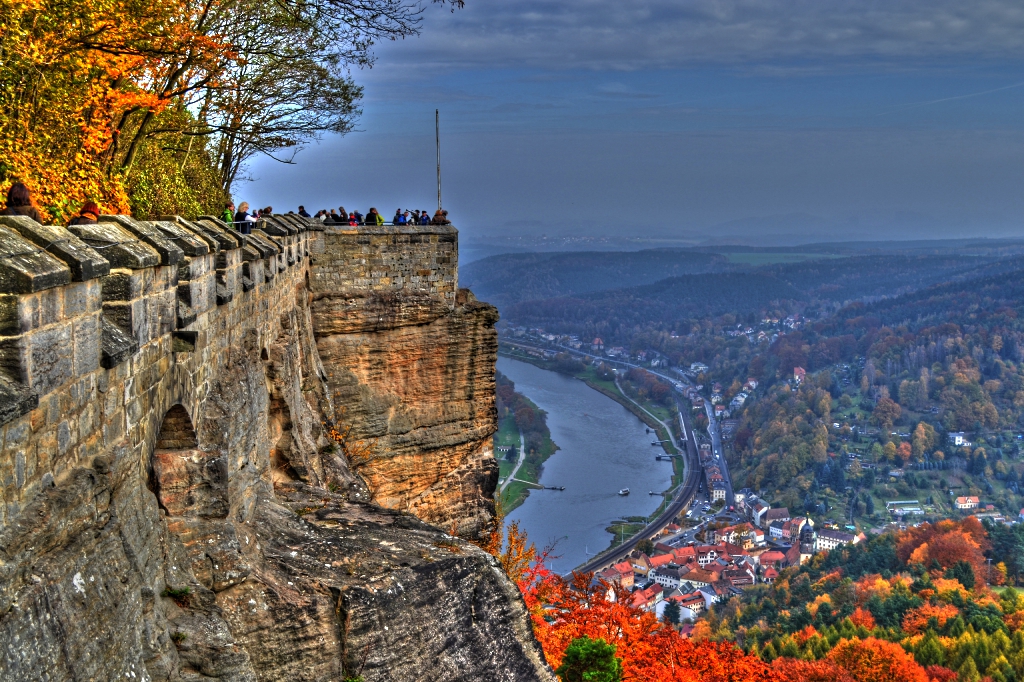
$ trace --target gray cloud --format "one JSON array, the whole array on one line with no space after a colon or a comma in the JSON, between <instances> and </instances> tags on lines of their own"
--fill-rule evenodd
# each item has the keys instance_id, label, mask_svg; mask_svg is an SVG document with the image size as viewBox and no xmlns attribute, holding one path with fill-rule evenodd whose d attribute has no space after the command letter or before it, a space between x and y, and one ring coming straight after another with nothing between
<instances>
[{"instance_id":1,"label":"gray cloud","mask_svg":"<svg viewBox=\"0 0 1024 682\"><path fill-rule=\"evenodd\" d=\"M865 59L884 62L943 58L1017 60L1024 57L1024 5L1017 0L933 0L860 0L825 2L816 0L569 0L468 0L466 9L452 13L428 10L421 38L381 46L382 63L403 68L450 66L578 68L621 70L676 67L707 63L750 64L786 61Z\"/></svg>"}]
</instances>

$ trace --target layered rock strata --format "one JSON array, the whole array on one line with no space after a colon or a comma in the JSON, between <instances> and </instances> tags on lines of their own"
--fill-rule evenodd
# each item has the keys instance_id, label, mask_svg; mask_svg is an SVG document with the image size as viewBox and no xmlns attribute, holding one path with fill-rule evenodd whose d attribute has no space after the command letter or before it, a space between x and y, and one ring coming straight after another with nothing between
<instances>
[{"instance_id":1,"label":"layered rock strata","mask_svg":"<svg viewBox=\"0 0 1024 682\"><path fill-rule=\"evenodd\" d=\"M492 495L498 478L491 437L496 427L494 367L497 357L496 308L476 301L468 291L457 289L457 232L449 226L433 226L428 233L417 227L386 226L331 233L322 252L315 255L311 269L312 317L318 353L324 366L338 424L351 444L349 464L366 481L374 501L388 508L408 511L432 523L472 535L486 525L493 513Z\"/></svg>"},{"instance_id":2,"label":"layered rock strata","mask_svg":"<svg viewBox=\"0 0 1024 682\"><path fill-rule=\"evenodd\" d=\"M358 266L325 256L335 238L290 215L262 222L252 236L238 235L214 218L145 222L109 215L98 225L71 232L18 218L0 218L0 667L2 680L341 680L361 674L367 680L551 680L517 592L487 554L410 515L477 528L488 519L493 464L483 442L493 426L493 389L483 377L493 341L493 310L457 293L453 275L451 292L389 291L420 323L377 327L389 340L382 346L371 330L321 333L339 299L311 283L338 267L342 279ZM344 419L374 444L372 464L350 461L322 424ZM348 345L354 333L397 366L402 358L387 353L403 339L411 364L384 370L354 351L320 352ZM400 437L397 414L409 414L406 441ZM412 467L433 457L428 475ZM415 239L438 244L429 230ZM367 408L388 400L388 411ZM354 414L378 421L366 427ZM371 497L399 508L384 510ZM442 504L459 511L441 515Z\"/></svg>"}]
</instances>

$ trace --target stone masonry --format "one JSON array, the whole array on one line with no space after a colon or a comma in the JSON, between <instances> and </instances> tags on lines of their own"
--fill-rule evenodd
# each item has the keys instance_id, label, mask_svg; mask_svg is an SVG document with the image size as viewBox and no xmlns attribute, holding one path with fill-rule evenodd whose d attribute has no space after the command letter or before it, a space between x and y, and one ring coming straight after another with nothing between
<instances>
[{"instance_id":1,"label":"stone masonry","mask_svg":"<svg viewBox=\"0 0 1024 682\"><path fill-rule=\"evenodd\" d=\"M496 469L489 447L494 415L495 310L457 288L457 232L449 227L332 229L287 214L262 221L252 235L240 235L213 217L145 221L106 215L95 226L45 227L23 217L0 217L0 680L341 680L361 674L366 680L552 680L517 592L488 555L422 521L475 534L491 519Z\"/></svg>"}]
</instances>

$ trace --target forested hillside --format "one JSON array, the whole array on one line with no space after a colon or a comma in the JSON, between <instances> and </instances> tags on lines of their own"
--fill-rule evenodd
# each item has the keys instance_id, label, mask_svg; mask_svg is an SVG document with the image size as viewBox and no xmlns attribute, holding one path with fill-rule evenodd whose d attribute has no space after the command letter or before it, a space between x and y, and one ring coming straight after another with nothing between
<instances>
[{"instance_id":1,"label":"forested hillside","mask_svg":"<svg viewBox=\"0 0 1024 682\"><path fill-rule=\"evenodd\" d=\"M636 330L651 326L666 330L689 332L691 319L728 313L742 316L753 315L765 308L788 311L794 302L805 299L803 293L774 276L761 274L733 273L718 273L706 275L688 275L666 279L645 286L594 293L577 297L566 297L524 302L509 308L507 317L511 320L589 337L601 336L607 340L625 339Z\"/></svg>"},{"instance_id":2,"label":"forested hillside","mask_svg":"<svg viewBox=\"0 0 1024 682\"><path fill-rule=\"evenodd\" d=\"M983 497L1001 511L1014 514L1022 502L1018 483L1024 472L1017 436L1024 427L1024 286L1019 273L948 283L869 305L856 304L780 338L746 366L747 371L764 382L766 395L743 412L731 459L741 483L765 491L779 502L809 511L832 510L835 515L881 523L880 506L885 499L921 498L928 514L951 513L948 491ZM811 372L801 387L785 381L799 365ZM947 436L948 432L966 432L969 445L954 445ZM913 470L895 479L886 474L896 466ZM852 498L842 491L850 485Z\"/></svg>"},{"instance_id":3,"label":"forested hillside","mask_svg":"<svg viewBox=\"0 0 1024 682\"><path fill-rule=\"evenodd\" d=\"M460 269L460 284L472 289L481 300L487 300L503 309L520 301L577 295L596 291L647 284L673 276L719 271L729 267L724 256L678 249L661 249L630 252L528 253L496 255L468 264Z\"/></svg>"},{"instance_id":4,"label":"forested hillside","mask_svg":"<svg viewBox=\"0 0 1024 682\"><path fill-rule=\"evenodd\" d=\"M984 528L975 518L959 522L945 521L875 537L861 544L818 555L802 567L785 571L774 584L755 587L719 606L699 624L697 636L719 641L733 641L772 664L776 680L977 681L981 679L1003 682L1024 679L1024 600L1015 588L994 591L985 584L1001 585L1008 577L1008 564L1024 550L1024 532L995 527Z\"/></svg>"},{"instance_id":5,"label":"forested hillside","mask_svg":"<svg viewBox=\"0 0 1024 682\"><path fill-rule=\"evenodd\" d=\"M946 255L918 256L902 255L880 256L854 256L748 268L735 272L720 272L667 278L648 285L619 288L579 295L530 300L524 295L521 303L502 307L503 316L510 322L589 337L600 336L607 341L627 343L637 335L664 332L686 334L711 322L730 324L737 322L753 323L765 315L780 317L796 312L812 315L847 304L896 296L957 278L968 279L1011 268L1016 261L998 260L985 256Z\"/></svg>"}]
</instances>

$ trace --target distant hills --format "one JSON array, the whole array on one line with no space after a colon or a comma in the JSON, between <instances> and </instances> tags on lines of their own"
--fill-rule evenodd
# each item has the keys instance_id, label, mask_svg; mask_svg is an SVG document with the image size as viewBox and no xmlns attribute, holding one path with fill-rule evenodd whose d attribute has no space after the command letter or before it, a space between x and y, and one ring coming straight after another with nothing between
<instances>
[{"instance_id":1,"label":"distant hills","mask_svg":"<svg viewBox=\"0 0 1024 682\"><path fill-rule=\"evenodd\" d=\"M890 299L944 285L957 289L955 283L1010 276L1024 269L1024 255L1005 255L1021 249L1021 245L964 243L932 243L927 247L910 243L904 253L880 253L877 244L865 244L859 249L837 245L814 245L801 255L800 248L778 253L780 260L798 254L807 260L759 264L776 249L752 248L745 253L730 245L716 253L707 248L669 249L628 252L526 253L495 256L467 265L460 279L482 299L497 304L506 321L586 336L595 335L622 342L642 331L688 331L691 322L730 313L739 321L752 320L764 313L810 312ZM744 253L759 256L744 260Z\"/></svg>"},{"instance_id":2,"label":"distant hills","mask_svg":"<svg viewBox=\"0 0 1024 682\"><path fill-rule=\"evenodd\" d=\"M708 273L731 269L727 259L720 254L679 249L660 249L630 252L582 252L512 253L488 257L460 268L460 286L471 288L479 299L493 303L502 309L523 301L576 295L605 290L641 285L680 275Z\"/></svg>"}]
</instances>

